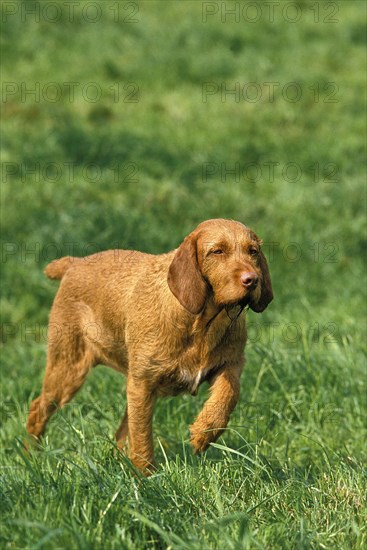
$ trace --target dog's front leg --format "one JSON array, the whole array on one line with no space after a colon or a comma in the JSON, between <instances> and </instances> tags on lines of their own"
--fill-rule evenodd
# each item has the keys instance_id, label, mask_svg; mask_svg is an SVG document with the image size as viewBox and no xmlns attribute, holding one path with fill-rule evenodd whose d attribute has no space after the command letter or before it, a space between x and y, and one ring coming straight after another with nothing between
<instances>
[{"instance_id":1,"label":"dog's front leg","mask_svg":"<svg viewBox=\"0 0 367 550\"><path fill-rule=\"evenodd\" d=\"M225 367L217 374L216 374L211 382L211 394L195 421L190 428L191 436L191 441L196 453L206 450L210 443L215 441L227 426L230 415L236 405L239 398L240 382L240 376L242 369L242 365L237 364Z\"/></svg>"},{"instance_id":2,"label":"dog's front leg","mask_svg":"<svg viewBox=\"0 0 367 550\"><path fill-rule=\"evenodd\" d=\"M153 411L155 399L154 394L148 384L142 378L136 379L133 375L129 374L127 382L128 422L129 444L129 456L135 467L142 471L144 474L149 475L154 468L154 458L152 428Z\"/></svg>"}]
</instances>

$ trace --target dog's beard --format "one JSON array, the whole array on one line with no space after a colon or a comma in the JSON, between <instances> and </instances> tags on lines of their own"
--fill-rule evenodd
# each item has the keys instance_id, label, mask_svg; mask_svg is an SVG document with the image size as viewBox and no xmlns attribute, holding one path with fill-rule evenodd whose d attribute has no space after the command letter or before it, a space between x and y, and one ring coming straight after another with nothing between
<instances>
[{"instance_id":1,"label":"dog's beard","mask_svg":"<svg viewBox=\"0 0 367 550\"><path fill-rule=\"evenodd\" d=\"M254 303L254 297L250 294L252 293L247 293L244 297L232 302L228 304L226 304L227 309L233 308L237 308L238 306L243 309L244 308L248 306L251 306L252 303Z\"/></svg>"},{"instance_id":2,"label":"dog's beard","mask_svg":"<svg viewBox=\"0 0 367 550\"><path fill-rule=\"evenodd\" d=\"M241 297L234 297L229 300L223 300L216 298L214 291L212 289L214 300L217 306L223 309L223 308L227 310L227 312L233 309L241 308L241 310L245 308L250 307L257 302L255 295L256 293L254 288L254 291L251 290L247 291L245 295Z\"/></svg>"}]
</instances>

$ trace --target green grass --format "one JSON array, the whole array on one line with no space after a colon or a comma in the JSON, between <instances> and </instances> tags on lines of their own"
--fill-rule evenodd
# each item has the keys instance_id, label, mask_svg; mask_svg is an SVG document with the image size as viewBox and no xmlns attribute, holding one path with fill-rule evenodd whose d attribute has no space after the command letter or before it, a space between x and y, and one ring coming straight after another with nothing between
<instances>
[{"instance_id":1,"label":"green grass","mask_svg":"<svg viewBox=\"0 0 367 550\"><path fill-rule=\"evenodd\" d=\"M121 1L120 21L114 22L113 2L100 2L102 17L98 23L87 22L77 7L72 23L65 13L54 23L21 16L24 2L3 2L19 9L17 16L8 16L2 27L2 80L17 91L2 98L2 314L3 330L1 360L1 548L139 548L250 548L366 548L366 403L364 266L362 256L365 247L364 170L365 3L357 1L336 2L338 23L324 23L331 3L319 2L320 22L314 22L315 1L297 1L303 17L296 23L287 22L276 7L274 23L266 17L266 3L258 2L264 16L255 24L217 14L202 22L202 2L159 2L139 1L135 24L121 20L129 12ZM120 246L158 253L173 249L200 220L218 216L242 220L264 239L276 297L264 315L248 312L249 337L241 398L225 435L201 457L192 456L187 429L206 398L208 387L201 387L198 397L182 396L158 402L154 427L158 473L148 479L136 479L128 462L117 460L112 436L125 407L124 379L102 366L94 371L75 400L52 419L41 452L26 456L22 448L28 404L40 391L45 361L47 316L57 287L41 273L49 260L73 252L76 256ZM264 93L257 103L227 95L222 102L219 87L233 88L255 81ZM50 101L46 91L48 83L78 82L73 101L66 92L57 102ZM303 98L293 103L283 98L282 91L289 82L298 82ZM92 82L102 92L99 102L88 102L81 92ZM203 101L204 83L214 83L219 92ZM30 90L39 84L41 98L20 94L24 82ZM267 100L265 82L275 82L274 102ZM273 179L268 175L268 162L276 162ZM220 172L237 165L241 175ZM29 9L47 4L27 1ZM296 163L299 177L294 175L290 163Z\"/></svg>"}]
</instances>

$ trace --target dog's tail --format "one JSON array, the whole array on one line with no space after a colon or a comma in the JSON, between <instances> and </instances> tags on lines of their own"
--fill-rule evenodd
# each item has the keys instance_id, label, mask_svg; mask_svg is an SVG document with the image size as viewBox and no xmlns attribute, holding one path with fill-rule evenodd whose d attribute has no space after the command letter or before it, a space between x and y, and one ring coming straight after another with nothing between
<instances>
[{"instance_id":1,"label":"dog's tail","mask_svg":"<svg viewBox=\"0 0 367 550\"><path fill-rule=\"evenodd\" d=\"M66 256L59 259L53 261L47 265L44 271L48 278L57 280L61 279L69 268L73 265L80 262L83 258L74 257L70 256Z\"/></svg>"}]
</instances>

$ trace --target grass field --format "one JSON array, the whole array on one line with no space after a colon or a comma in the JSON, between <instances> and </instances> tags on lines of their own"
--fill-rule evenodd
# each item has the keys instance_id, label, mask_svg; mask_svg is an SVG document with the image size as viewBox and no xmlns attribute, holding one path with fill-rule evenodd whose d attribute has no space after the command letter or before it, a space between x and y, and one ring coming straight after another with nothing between
<instances>
[{"instance_id":1,"label":"grass field","mask_svg":"<svg viewBox=\"0 0 367 550\"><path fill-rule=\"evenodd\" d=\"M365 3L361 1L317 2L302 0L295 2L106 1L73 3L40 1L2 1L2 308L1 399L1 548L209 549L366 548L366 466L365 271L363 260L365 225ZM51 259L67 254L81 255L116 247L159 253L173 249L202 219L224 216L245 222L263 238L276 298L263 315L248 312L249 334L241 398L225 435L202 457L193 456L188 440L188 427L208 395L204 385L195 399L184 395L157 403L154 428L158 471L152 478L140 480L133 476L128 461L122 462L115 457L113 435L125 407L124 378L102 366L95 369L74 401L52 418L41 452L25 456L22 445L29 402L39 393L45 364L48 312L58 285L46 279L42 270Z\"/></svg>"}]
</instances>

